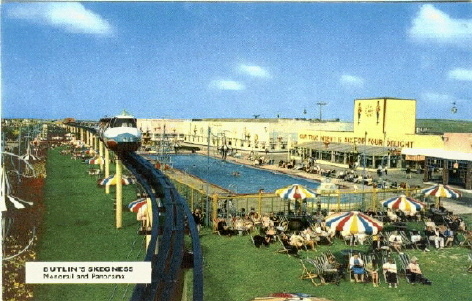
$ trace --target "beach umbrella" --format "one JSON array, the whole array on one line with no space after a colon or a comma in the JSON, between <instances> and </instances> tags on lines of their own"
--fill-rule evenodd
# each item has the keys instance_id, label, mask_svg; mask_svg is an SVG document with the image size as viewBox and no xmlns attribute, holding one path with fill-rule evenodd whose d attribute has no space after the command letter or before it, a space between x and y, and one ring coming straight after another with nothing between
<instances>
[{"instance_id":1,"label":"beach umbrella","mask_svg":"<svg viewBox=\"0 0 472 301\"><path fill-rule=\"evenodd\" d=\"M437 184L430 187L421 190L422 193L426 196L431 196L435 197L437 201L435 205L437 207L439 207L441 197L448 198L460 198L462 193L452 188L447 185L439 184Z\"/></svg>"},{"instance_id":2,"label":"beach umbrella","mask_svg":"<svg viewBox=\"0 0 472 301\"><path fill-rule=\"evenodd\" d=\"M399 196L387 199L381 202L382 206L394 210L399 210L403 212L415 213L420 211L423 210L426 205L426 204L410 197L404 196L406 195L403 195Z\"/></svg>"},{"instance_id":3,"label":"beach umbrella","mask_svg":"<svg viewBox=\"0 0 472 301\"><path fill-rule=\"evenodd\" d=\"M372 217L361 212L355 211L351 211L349 212L342 212L336 213L326 217L325 221L327 226L336 231L353 234L365 234L374 235L381 231L383 227L383 223L376 219Z\"/></svg>"},{"instance_id":4,"label":"beach umbrella","mask_svg":"<svg viewBox=\"0 0 472 301\"><path fill-rule=\"evenodd\" d=\"M146 206L147 202L146 198L140 198L128 204L128 207L131 212L133 212L137 213L139 210L141 208L145 206Z\"/></svg>"},{"instance_id":5,"label":"beach umbrella","mask_svg":"<svg viewBox=\"0 0 472 301\"><path fill-rule=\"evenodd\" d=\"M104 186L111 185L116 185L117 181L115 175L114 175L107 178L101 179L98 181L98 185ZM136 182L137 181L133 178L129 177L123 177L122 180L122 185L126 185L135 184Z\"/></svg>"},{"instance_id":6,"label":"beach umbrella","mask_svg":"<svg viewBox=\"0 0 472 301\"><path fill-rule=\"evenodd\" d=\"M101 157L97 157L90 159L86 160L86 163L93 165L100 165L104 164L104 159Z\"/></svg>"},{"instance_id":7,"label":"beach umbrella","mask_svg":"<svg viewBox=\"0 0 472 301\"><path fill-rule=\"evenodd\" d=\"M309 198L315 198L316 196L316 192L299 184L293 184L283 188L277 189L275 193L281 197L282 199L295 200L303 200Z\"/></svg>"},{"instance_id":8,"label":"beach umbrella","mask_svg":"<svg viewBox=\"0 0 472 301\"><path fill-rule=\"evenodd\" d=\"M297 202L302 201L309 198L315 198L316 196L316 192L302 185L298 184L293 184L276 190L275 192L280 198L289 200L289 204L290 206L290 200L293 200ZM289 206L289 211L290 211L290 207Z\"/></svg>"}]
</instances>

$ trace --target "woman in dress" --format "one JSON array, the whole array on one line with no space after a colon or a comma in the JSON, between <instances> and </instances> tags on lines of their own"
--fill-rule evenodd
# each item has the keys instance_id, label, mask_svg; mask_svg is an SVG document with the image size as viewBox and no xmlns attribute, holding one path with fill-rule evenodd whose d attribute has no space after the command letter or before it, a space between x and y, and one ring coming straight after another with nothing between
<instances>
[{"instance_id":1,"label":"woman in dress","mask_svg":"<svg viewBox=\"0 0 472 301\"><path fill-rule=\"evenodd\" d=\"M364 275L365 273L364 262L359 256L359 254L355 253L350 259L349 263L351 271L353 272L354 276L355 282L364 282Z\"/></svg>"}]
</instances>

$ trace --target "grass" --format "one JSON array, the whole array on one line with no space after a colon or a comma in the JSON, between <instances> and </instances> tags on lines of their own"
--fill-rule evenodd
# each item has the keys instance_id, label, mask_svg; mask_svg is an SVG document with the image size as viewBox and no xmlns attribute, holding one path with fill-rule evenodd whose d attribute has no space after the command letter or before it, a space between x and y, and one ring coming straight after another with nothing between
<instances>
[{"instance_id":1,"label":"grass","mask_svg":"<svg viewBox=\"0 0 472 301\"><path fill-rule=\"evenodd\" d=\"M114 197L114 188L110 188L110 194L105 194L104 188L97 187L96 183L97 177L86 174L90 166L78 160L72 160L67 156L60 155L59 149L49 150L47 165L47 179L45 189L45 213L38 248L38 261L140 261L144 259L142 238L135 233L138 226L135 214L130 212L123 211L123 226L120 230L115 228ZM35 300L46 300L50 301L59 300L77 301L92 300L122 300L122 296L127 296L123 299L128 301L133 285L97 284L43 284L34 286ZM135 188L130 186L123 186L123 203L131 202L136 198Z\"/></svg>"},{"instance_id":2,"label":"grass","mask_svg":"<svg viewBox=\"0 0 472 301\"><path fill-rule=\"evenodd\" d=\"M203 228L201 238L201 243L204 254L204 301L243 301L277 292L301 292L334 300L374 300L378 301L405 300L425 301L448 300L469 300L470 296L472 273L466 273L468 249L458 247L426 253L410 250L406 251L411 255L418 257L424 273L433 282L432 286L410 286L402 279L398 290L390 290L384 285L380 288L343 281L340 286L329 285L315 287L307 280L300 280L301 266L298 259L277 253L278 245L272 245L268 248L256 249L252 244L248 236L223 237L212 234L210 229ZM136 235L137 224L134 213L124 212L123 229L115 229L113 205L113 187L110 195L106 195L102 188L96 188L96 178L86 174L89 166L59 154L59 149L49 150L47 168L48 174L45 190L45 213L38 251L38 261L142 261L144 250L141 237ZM34 299L48 301L128 300L134 285L96 284L44 284L34 286ZM321 252L329 249L338 256L340 250L348 248L340 240L333 246L320 246L317 252L301 252L302 257L315 256ZM134 200L136 191L130 186L124 186L124 203ZM413 228L420 227L412 223L409 227ZM467 219L470 225L471 219L469 215ZM186 286L191 289L191 282Z\"/></svg>"},{"instance_id":3,"label":"grass","mask_svg":"<svg viewBox=\"0 0 472 301\"><path fill-rule=\"evenodd\" d=\"M470 133L472 126L472 121L464 120L456 120L434 119L416 119L416 127L429 128L428 132L438 132L442 133L446 132L453 133Z\"/></svg>"},{"instance_id":4,"label":"grass","mask_svg":"<svg viewBox=\"0 0 472 301\"><path fill-rule=\"evenodd\" d=\"M277 243L267 248L258 249L253 246L249 236L241 236L225 237L212 234L208 228L202 232L201 242L204 253L204 301L242 301L264 296L277 292L304 293L333 300L361 301L366 300L386 301L397 300L433 301L452 300L469 300L470 296L472 274L467 272L469 250L459 247L450 248L442 250L432 250L427 253L415 250L405 250L409 255L418 257L424 274L428 278L433 282L433 286L411 285L406 283L405 279L401 277L399 289L388 289L385 284L378 288L374 288L369 284L358 284L342 281L340 286L328 285L314 287L309 280L303 280L299 278L302 270L299 259L275 252L280 248ZM329 249L341 260L340 250L349 248L339 240L332 246L319 246L317 251L301 251L301 258L314 257ZM368 246L356 246L355 249L366 250Z\"/></svg>"}]
</instances>

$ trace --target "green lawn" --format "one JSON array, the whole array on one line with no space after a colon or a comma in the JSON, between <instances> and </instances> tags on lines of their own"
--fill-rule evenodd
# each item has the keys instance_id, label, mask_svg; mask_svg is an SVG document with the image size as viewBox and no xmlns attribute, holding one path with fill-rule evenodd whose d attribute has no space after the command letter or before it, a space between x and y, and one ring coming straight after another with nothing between
<instances>
[{"instance_id":1,"label":"green lawn","mask_svg":"<svg viewBox=\"0 0 472 301\"><path fill-rule=\"evenodd\" d=\"M91 165L84 164L79 160L71 160L69 156L61 156L58 149L49 150L47 165L47 179L45 189L45 210L44 221L38 247L38 261L142 261L144 257L143 237L135 234L138 226L135 213L123 211L123 225L122 229L116 229L113 200L115 193L114 186L110 190L110 194L105 194L104 188L97 187L96 183L97 177L86 174ZM124 300L128 300L134 285L96 284L43 284L34 286L34 292L35 300L53 301L58 300L77 301L100 300L121 300L125 296ZM127 204L135 199L135 190L133 186L123 186L123 203Z\"/></svg>"},{"instance_id":2,"label":"green lawn","mask_svg":"<svg viewBox=\"0 0 472 301\"><path fill-rule=\"evenodd\" d=\"M413 300L417 301L468 300L470 296L472 273L466 273L468 249L458 247L426 253L408 250L409 255L418 257L425 275L434 282L432 286L408 285L402 278L399 289L389 289L383 284L380 288L343 281L340 286L330 285L314 287L309 280L300 280L301 268L299 259L282 254L276 253L279 245L272 245L268 248L257 249L252 245L249 236L235 236L230 238L215 235L207 228L202 231L201 242L204 255L204 301L243 301L277 292L296 292L305 293L334 300L376 300L380 301ZM103 188L96 187L96 178L87 174L89 166L59 154L59 148L49 151L47 167L48 174L45 190L45 216L38 248L38 261L142 261L144 253L142 236L135 235L138 226L134 213L124 212L123 229L115 229L113 205L114 187L110 195L106 195ZM128 300L134 285L94 284L73 284L67 285L46 284L34 286L35 300L48 301ZM333 246L320 246L317 252L301 252L302 257L315 256L329 249L335 254L346 247L340 240ZM124 204L135 199L135 187L124 186ZM412 224L408 227L416 228L421 226ZM187 286L190 290L192 286L190 281Z\"/></svg>"},{"instance_id":3,"label":"green lawn","mask_svg":"<svg viewBox=\"0 0 472 301\"><path fill-rule=\"evenodd\" d=\"M206 228L202 233L201 241L204 252L204 287L205 301L241 301L264 296L277 292L307 293L317 297L322 297L333 300L344 300L355 301L366 300L387 301L398 300L432 301L453 300L470 300L472 285L472 273L467 273L468 259L469 250L460 247L424 252L413 250L406 250L407 255L418 257L424 274L428 278L433 282L433 286L410 285L402 278L398 289L388 289L384 282L379 288L375 288L370 284L358 284L342 281L339 287L333 284L314 287L309 280L303 280L299 278L302 270L299 259L275 252L280 248L277 243L267 248L258 249L253 246L249 236L240 236L226 237L213 234ZM348 248L343 242L337 240L334 246L319 246L317 251L300 252L302 258L318 256L323 251L331 250L338 258L343 259L338 251ZM356 246L355 249L366 250L367 246Z\"/></svg>"}]
</instances>

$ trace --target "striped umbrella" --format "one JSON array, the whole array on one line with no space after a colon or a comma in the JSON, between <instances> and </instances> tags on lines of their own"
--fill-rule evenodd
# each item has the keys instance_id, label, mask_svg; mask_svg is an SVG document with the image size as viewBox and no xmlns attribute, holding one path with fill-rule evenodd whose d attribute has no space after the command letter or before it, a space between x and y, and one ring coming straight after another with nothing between
<instances>
[{"instance_id":1,"label":"striped umbrella","mask_svg":"<svg viewBox=\"0 0 472 301\"><path fill-rule=\"evenodd\" d=\"M278 195L283 199L296 200L303 200L309 198L315 198L316 196L316 192L310 189L298 184L293 184L282 188L278 189L274 192Z\"/></svg>"},{"instance_id":2,"label":"striped umbrella","mask_svg":"<svg viewBox=\"0 0 472 301\"><path fill-rule=\"evenodd\" d=\"M106 186L107 185L116 185L117 181L115 175L114 175L107 178L102 179L98 181L98 185ZM122 185L126 185L135 184L136 182L137 181L133 178L129 177L123 177L122 180Z\"/></svg>"},{"instance_id":3,"label":"striped umbrella","mask_svg":"<svg viewBox=\"0 0 472 301\"><path fill-rule=\"evenodd\" d=\"M436 184L428 188L423 189L420 191L426 195L424 196L429 196L451 198L457 198L461 197L461 193L457 190L453 189L447 185L440 184Z\"/></svg>"},{"instance_id":4,"label":"striped umbrella","mask_svg":"<svg viewBox=\"0 0 472 301\"><path fill-rule=\"evenodd\" d=\"M440 199L441 197L450 198L459 198L461 197L461 193L457 190L453 189L447 185L439 184L437 184L430 187L421 190L421 192L427 196L432 196L436 198L435 206L437 209L440 205Z\"/></svg>"},{"instance_id":5,"label":"striped umbrella","mask_svg":"<svg viewBox=\"0 0 472 301\"><path fill-rule=\"evenodd\" d=\"M302 185L298 184L294 184L278 189L274 192L282 198L282 199L293 200L295 201L295 209L300 211L299 213L301 213L301 205L300 207L299 201L304 200L308 198L315 198L316 196L316 192L307 188ZM290 213L290 202L288 202L288 210Z\"/></svg>"},{"instance_id":6,"label":"striped umbrella","mask_svg":"<svg viewBox=\"0 0 472 301\"><path fill-rule=\"evenodd\" d=\"M330 227L333 230L353 234L367 234L374 235L381 231L383 227L383 223L378 220L367 215L361 212L355 211L348 212L342 212L336 213L331 215L326 218L326 225Z\"/></svg>"},{"instance_id":7,"label":"striped umbrella","mask_svg":"<svg viewBox=\"0 0 472 301\"><path fill-rule=\"evenodd\" d=\"M101 157L97 157L90 159L86 160L86 163L93 165L100 165L104 164L104 159Z\"/></svg>"},{"instance_id":8,"label":"striped umbrella","mask_svg":"<svg viewBox=\"0 0 472 301\"><path fill-rule=\"evenodd\" d=\"M426 205L426 204L410 197L404 196L406 195L402 195L396 197L390 198L381 202L383 207L386 207L395 210L401 210L402 212L406 212L415 213L420 211L423 210Z\"/></svg>"},{"instance_id":9,"label":"striped umbrella","mask_svg":"<svg viewBox=\"0 0 472 301\"><path fill-rule=\"evenodd\" d=\"M146 206L147 202L146 198L140 198L128 204L128 208L129 208L131 212L133 212L137 213L141 207Z\"/></svg>"}]
</instances>

